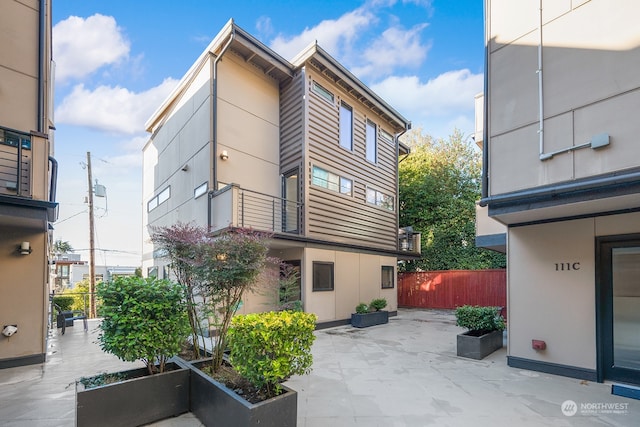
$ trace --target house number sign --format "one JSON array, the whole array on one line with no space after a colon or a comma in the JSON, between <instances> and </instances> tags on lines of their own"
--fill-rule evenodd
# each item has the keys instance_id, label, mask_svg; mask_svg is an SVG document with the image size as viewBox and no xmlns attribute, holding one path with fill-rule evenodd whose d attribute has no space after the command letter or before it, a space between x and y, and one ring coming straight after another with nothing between
<instances>
[{"instance_id":1,"label":"house number sign","mask_svg":"<svg viewBox=\"0 0 640 427\"><path fill-rule=\"evenodd\" d=\"M555 263L555 271L575 271L580 270L580 262L568 262L564 263Z\"/></svg>"}]
</instances>

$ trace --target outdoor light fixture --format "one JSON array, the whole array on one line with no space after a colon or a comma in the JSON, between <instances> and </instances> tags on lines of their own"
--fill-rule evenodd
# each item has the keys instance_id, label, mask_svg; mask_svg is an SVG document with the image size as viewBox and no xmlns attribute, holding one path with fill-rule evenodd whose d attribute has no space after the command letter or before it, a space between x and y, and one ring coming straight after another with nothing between
<instances>
[{"instance_id":1,"label":"outdoor light fixture","mask_svg":"<svg viewBox=\"0 0 640 427\"><path fill-rule=\"evenodd\" d=\"M223 150L220 155L220 159L223 160L223 161L228 159L229 157L227 150Z\"/></svg>"},{"instance_id":2,"label":"outdoor light fixture","mask_svg":"<svg viewBox=\"0 0 640 427\"><path fill-rule=\"evenodd\" d=\"M27 255L31 253L32 251L31 247L30 246L30 242L26 241L20 244L18 248L18 252L22 255Z\"/></svg>"}]
</instances>

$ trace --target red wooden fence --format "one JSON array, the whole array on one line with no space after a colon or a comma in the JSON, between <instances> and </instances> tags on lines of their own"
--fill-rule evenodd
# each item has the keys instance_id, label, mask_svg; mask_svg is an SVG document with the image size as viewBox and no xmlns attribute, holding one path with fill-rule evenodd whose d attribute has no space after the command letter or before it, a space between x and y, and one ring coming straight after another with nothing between
<instances>
[{"instance_id":1,"label":"red wooden fence","mask_svg":"<svg viewBox=\"0 0 640 427\"><path fill-rule=\"evenodd\" d=\"M398 305L402 307L452 309L464 305L497 306L505 307L502 313L506 316L506 269L493 269L489 270L458 270L398 273Z\"/></svg>"}]
</instances>

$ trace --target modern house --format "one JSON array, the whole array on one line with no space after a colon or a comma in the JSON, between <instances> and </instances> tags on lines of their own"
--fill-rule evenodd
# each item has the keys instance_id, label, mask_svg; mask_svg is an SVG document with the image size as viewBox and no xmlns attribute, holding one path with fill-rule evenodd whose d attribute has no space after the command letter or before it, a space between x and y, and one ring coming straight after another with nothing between
<instances>
[{"instance_id":1,"label":"modern house","mask_svg":"<svg viewBox=\"0 0 640 427\"><path fill-rule=\"evenodd\" d=\"M58 293L68 289L73 289L75 285L82 281L89 280L90 276L90 267L88 262L80 259L80 254L63 254L52 258L50 262L52 290ZM131 266L121 266L95 265L94 272L96 282L109 282L113 280L117 277L135 276L137 267Z\"/></svg>"},{"instance_id":2,"label":"modern house","mask_svg":"<svg viewBox=\"0 0 640 427\"><path fill-rule=\"evenodd\" d=\"M0 334L0 368L39 363L45 360L48 323L48 282L49 278L48 255L50 244L49 224L57 219L57 204L55 200L57 163L53 157L52 107L53 93L51 46L51 2L31 0L27 1L5 0L0 3L0 293L0 327L3 331L7 325L15 325L18 331L9 337Z\"/></svg>"},{"instance_id":3,"label":"modern house","mask_svg":"<svg viewBox=\"0 0 640 427\"><path fill-rule=\"evenodd\" d=\"M419 254L419 235L404 233L399 241L397 188L398 180L398 158L408 153L408 149L398 142L398 137L410 127L410 123L320 47L314 43L290 61L286 60L230 20L184 76L176 88L145 124L152 136L144 148L143 191L145 233L152 226L166 226L179 222L206 225L213 232L235 227L244 227L271 232L270 254L299 267L301 297L305 311L317 313L320 324L345 323L358 303L385 297L392 312L397 310L396 275L398 257ZM147 233L143 250L143 272L156 271L163 278L168 263L149 241ZM243 311L265 311L261 296L253 294L244 299Z\"/></svg>"},{"instance_id":4,"label":"modern house","mask_svg":"<svg viewBox=\"0 0 640 427\"><path fill-rule=\"evenodd\" d=\"M484 192L480 204L488 217L505 225L504 248L507 254L509 339L508 365L596 381L606 380L640 384L640 220L640 120L640 33L636 19L640 14L640 3L633 0L607 1L487 0L485 4L486 32L486 61L484 109ZM500 232L483 228L479 219L478 236L499 246Z\"/></svg>"}]
</instances>

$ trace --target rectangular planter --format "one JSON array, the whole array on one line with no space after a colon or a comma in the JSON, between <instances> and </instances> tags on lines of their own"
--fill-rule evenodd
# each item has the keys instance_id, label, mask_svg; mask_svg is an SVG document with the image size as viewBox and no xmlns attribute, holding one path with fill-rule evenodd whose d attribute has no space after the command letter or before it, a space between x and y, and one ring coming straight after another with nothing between
<instances>
[{"instance_id":1,"label":"rectangular planter","mask_svg":"<svg viewBox=\"0 0 640 427\"><path fill-rule=\"evenodd\" d=\"M249 402L199 369L210 360L205 359L190 363L192 368L191 383L191 412L206 426L227 427L243 427L247 426L276 427L297 426L297 392L289 388L282 386L285 391L280 395L262 402L255 404Z\"/></svg>"},{"instance_id":2,"label":"rectangular planter","mask_svg":"<svg viewBox=\"0 0 640 427\"><path fill-rule=\"evenodd\" d=\"M382 311L377 311L363 314L353 313L351 316L351 323L353 327L361 328L383 324L388 323L388 311L380 310Z\"/></svg>"},{"instance_id":3,"label":"rectangular planter","mask_svg":"<svg viewBox=\"0 0 640 427\"><path fill-rule=\"evenodd\" d=\"M148 375L147 369L143 368L121 372L129 379L119 382L89 389L85 389L82 383L76 381L76 426L89 426L94 427L105 426L137 426L154 422L166 418L189 412L190 370L173 363L167 363L167 369L172 369L160 374Z\"/></svg>"},{"instance_id":4,"label":"rectangular planter","mask_svg":"<svg viewBox=\"0 0 640 427\"><path fill-rule=\"evenodd\" d=\"M499 349L503 346L503 331L494 331L487 334L480 336L469 335L469 332L457 335L457 355L463 357L479 360Z\"/></svg>"}]
</instances>

